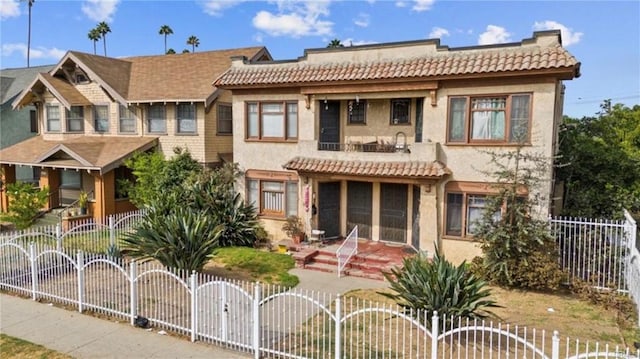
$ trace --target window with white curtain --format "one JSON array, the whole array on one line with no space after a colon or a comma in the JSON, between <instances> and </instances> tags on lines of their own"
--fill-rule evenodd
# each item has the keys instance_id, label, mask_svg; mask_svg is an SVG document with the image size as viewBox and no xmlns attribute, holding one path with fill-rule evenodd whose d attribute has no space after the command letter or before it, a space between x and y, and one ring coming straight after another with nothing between
<instances>
[{"instance_id":1,"label":"window with white curtain","mask_svg":"<svg viewBox=\"0 0 640 359\"><path fill-rule=\"evenodd\" d=\"M460 237L472 237L478 222L482 217L486 206L487 206L488 195L484 194L449 192L446 195L446 214L445 233L447 236ZM493 217L498 220L501 214L500 212L496 212Z\"/></svg>"},{"instance_id":2,"label":"window with white curtain","mask_svg":"<svg viewBox=\"0 0 640 359\"><path fill-rule=\"evenodd\" d=\"M468 97L458 96L449 98L448 131L448 142L457 143L490 142L517 143L526 143L529 139L529 131L531 94L518 94L514 95L475 97Z\"/></svg>"},{"instance_id":3,"label":"window with white curtain","mask_svg":"<svg viewBox=\"0 0 640 359\"><path fill-rule=\"evenodd\" d=\"M176 108L177 132L182 133L194 134L197 132L196 121L196 104L178 104Z\"/></svg>"},{"instance_id":4,"label":"window with white curtain","mask_svg":"<svg viewBox=\"0 0 640 359\"><path fill-rule=\"evenodd\" d=\"M49 132L57 132L61 131L60 120L60 107L57 105L46 105L46 120L47 124L46 129Z\"/></svg>"},{"instance_id":5,"label":"window with white curtain","mask_svg":"<svg viewBox=\"0 0 640 359\"><path fill-rule=\"evenodd\" d=\"M153 105L148 108L147 112L148 124L148 132L153 133L166 133L167 129L166 124L165 107L161 105Z\"/></svg>"},{"instance_id":6,"label":"window with white curtain","mask_svg":"<svg viewBox=\"0 0 640 359\"><path fill-rule=\"evenodd\" d=\"M298 185L297 181L289 181L268 179L252 178L247 178L246 203L253 205L261 216L279 217L283 218L292 215L297 215L298 197Z\"/></svg>"},{"instance_id":7,"label":"window with white curtain","mask_svg":"<svg viewBox=\"0 0 640 359\"><path fill-rule=\"evenodd\" d=\"M70 109L66 110L66 114L67 132L82 132L84 129L84 110L83 106L71 106Z\"/></svg>"},{"instance_id":8,"label":"window with white curtain","mask_svg":"<svg viewBox=\"0 0 640 359\"><path fill-rule=\"evenodd\" d=\"M298 136L298 106L296 102L288 102L250 102L246 104L246 133L247 139L257 140L278 141L287 141L296 140Z\"/></svg>"}]
</instances>

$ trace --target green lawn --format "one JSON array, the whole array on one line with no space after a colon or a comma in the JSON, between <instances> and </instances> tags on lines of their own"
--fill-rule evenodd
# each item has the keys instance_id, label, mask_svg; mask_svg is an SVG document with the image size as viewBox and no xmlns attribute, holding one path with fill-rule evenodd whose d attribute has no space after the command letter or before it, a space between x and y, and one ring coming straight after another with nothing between
<instances>
[{"instance_id":1,"label":"green lawn","mask_svg":"<svg viewBox=\"0 0 640 359\"><path fill-rule=\"evenodd\" d=\"M2 358L15 358L19 359L23 358L25 359L29 358L52 359L68 359L72 357L46 348L42 346L17 338L12 337L4 334L0 334L0 353Z\"/></svg>"}]
</instances>

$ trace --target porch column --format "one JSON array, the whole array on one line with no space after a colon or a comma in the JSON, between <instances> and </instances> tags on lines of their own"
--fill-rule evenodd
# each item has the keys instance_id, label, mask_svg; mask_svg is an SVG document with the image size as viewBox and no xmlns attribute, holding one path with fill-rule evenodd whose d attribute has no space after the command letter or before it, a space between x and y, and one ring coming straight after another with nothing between
<instances>
[{"instance_id":1,"label":"porch column","mask_svg":"<svg viewBox=\"0 0 640 359\"><path fill-rule=\"evenodd\" d=\"M430 256L434 254L436 244L440 237L438 207L436 185L421 185L420 188L420 241L420 249L428 251Z\"/></svg>"},{"instance_id":2,"label":"porch column","mask_svg":"<svg viewBox=\"0 0 640 359\"><path fill-rule=\"evenodd\" d=\"M2 186L0 189L0 212L7 212L9 203L8 197L6 194L6 186L16 182L16 167L7 165L8 164L3 164L1 168L2 168L2 173L1 171L2 176L1 180L2 182Z\"/></svg>"},{"instance_id":3,"label":"porch column","mask_svg":"<svg viewBox=\"0 0 640 359\"><path fill-rule=\"evenodd\" d=\"M380 196L381 186L381 182L372 182L372 215L371 238L372 241L380 241L380 221L381 205L380 201L381 195Z\"/></svg>"},{"instance_id":4,"label":"porch column","mask_svg":"<svg viewBox=\"0 0 640 359\"><path fill-rule=\"evenodd\" d=\"M94 190L95 196L95 203L93 207L93 218L104 218L109 215L115 213L115 180L114 171L110 171L101 175L95 175L95 186Z\"/></svg>"},{"instance_id":5,"label":"porch column","mask_svg":"<svg viewBox=\"0 0 640 359\"><path fill-rule=\"evenodd\" d=\"M60 179L61 175L60 170L51 168L41 169L41 175L39 183L41 189L45 187L45 186L49 188L49 198L47 204L46 210L50 210L59 206L59 189L61 180Z\"/></svg>"}]
</instances>

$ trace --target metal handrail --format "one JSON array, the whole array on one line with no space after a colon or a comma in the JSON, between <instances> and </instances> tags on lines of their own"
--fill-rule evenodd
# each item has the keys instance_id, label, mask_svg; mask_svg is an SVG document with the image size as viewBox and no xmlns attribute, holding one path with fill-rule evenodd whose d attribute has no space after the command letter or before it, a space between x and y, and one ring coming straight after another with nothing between
<instances>
[{"instance_id":1,"label":"metal handrail","mask_svg":"<svg viewBox=\"0 0 640 359\"><path fill-rule=\"evenodd\" d=\"M62 220L63 214L66 210L67 212L69 208L74 208L79 203L80 199L79 198L77 199L66 207L66 208L58 213L59 221L60 223ZM94 191L92 190L89 192L87 192L87 197L90 198L94 198Z\"/></svg>"},{"instance_id":2,"label":"metal handrail","mask_svg":"<svg viewBox=\"0 0 640 359\"><path fill-rule=\"evenodd\" d=\"M338 263L338 276L341 277L343 271L347 264L357 252L358 248L358 226L356 225L336 252Z\"/></svg>"}]
</instances>

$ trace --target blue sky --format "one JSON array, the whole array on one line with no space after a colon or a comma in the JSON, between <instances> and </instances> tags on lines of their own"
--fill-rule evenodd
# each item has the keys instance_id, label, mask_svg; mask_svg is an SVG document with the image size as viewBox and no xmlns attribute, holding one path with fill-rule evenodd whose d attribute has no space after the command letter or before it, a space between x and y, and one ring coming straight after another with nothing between
<instances>
[{"instance_id":1,"label":"blue sky","mask_svg":"<svg viewBox=\"0 0 640 359\"><path fill-rule=\"evenodd\" d=\"M566 83L565 114L574 117L594 115L605 98L630 106L640 103L640 1L442 1L434 0L406 1L223 1L217 0L177 1L93 0L79 1L36 0L32 9L31 65L55 64L68 49L93 53L93 44L86 35L99 21L106 21L113 31L107 35L107 54L114 57L159 54L164 53L164 39L158 32L161 25L169 25L174 33L168 36L168 46L179 52L192 47L185 42L193 34L200 40L199 51L260 45L266 46L276 60L291 59L303 55L304 49L323 47L335 37L348 45L440 38L442 46L457 47L520 41L531 37L534 30L561 29L564 45L582 64L582 77ZM27 1L0 0L0 68L26 67L26 51L28 20ZM104 54L101 40L97 48L98 54Z\"/></svg>"}]
</instances>

